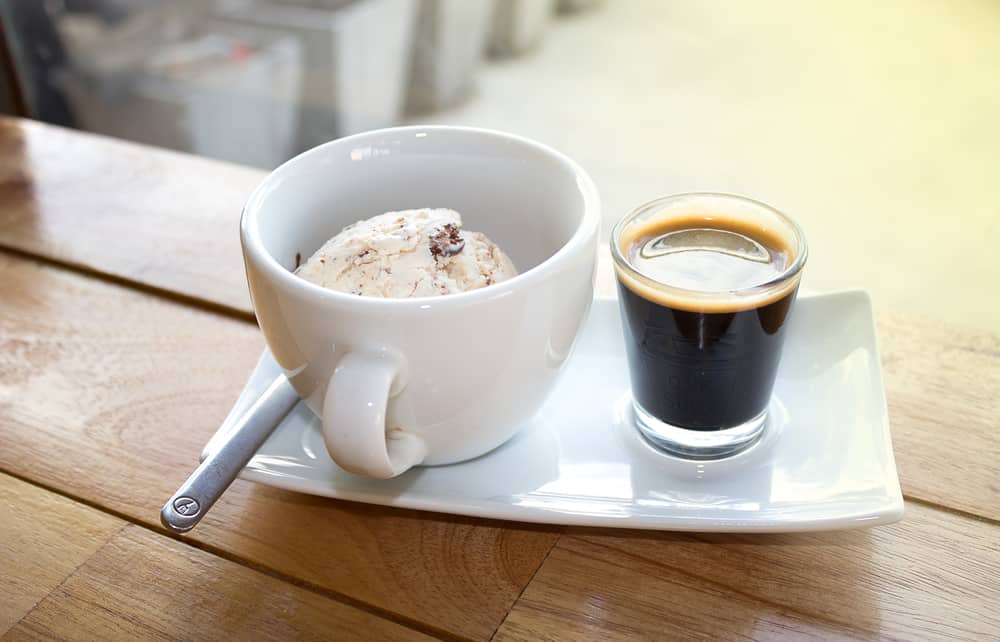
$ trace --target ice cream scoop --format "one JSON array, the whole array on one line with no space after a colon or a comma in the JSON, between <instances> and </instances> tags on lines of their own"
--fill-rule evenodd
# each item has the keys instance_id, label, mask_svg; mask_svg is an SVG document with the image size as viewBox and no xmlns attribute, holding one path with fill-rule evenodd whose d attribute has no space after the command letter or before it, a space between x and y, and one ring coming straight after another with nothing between
<instances>
[{"instance_id":1,"label":"ice cream scoop","mask_svg":"<svg viewBox=\"0 0 1000 642\"><path fill-rule=\"evenodd\" d=\"M296 272L300 277L326 288L358 295L388 298L400 298L445 295L482 288L516 276L517 272L512 262L500 248L482 233L463 230L461 216L455 210L426 208L384 213L350 225L319 248Z\"/></svg>"}]
</instances>

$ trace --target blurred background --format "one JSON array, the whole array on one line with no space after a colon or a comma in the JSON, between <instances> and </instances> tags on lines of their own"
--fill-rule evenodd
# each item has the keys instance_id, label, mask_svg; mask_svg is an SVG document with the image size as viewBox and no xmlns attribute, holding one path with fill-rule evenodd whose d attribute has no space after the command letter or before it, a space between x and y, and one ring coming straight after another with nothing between
<instances>
[{"instance_id":1,"label":"blurred background","mask_svg":"<svg viewBox=\"0 0 1000 642\"><path fill-rule=\"evenodd\" d=\"M994 198L1000 177L1000 4L994 0L844 0L835 2L684 0L35 0L0 0L4 61L0 105L8 113L266 169L313 145L353 132L405 123L466 124L507 130L549 143L577 159L595 177L604 201L604 234L630 208L655 196L680 191L729 191L757 198L788 212L804 225L812 250L804 286L812 291L865 286L879 305L1000 331L1000 251L1000 206Z\"/></svg>"},{"instance_id":2,"label":"blurred background","mask_svg":"<svg viewBox=\"0 0 1000 642\"><path fill-rule=\"evenodd\" d=\"M472 99L483 58L501 59L521 55L542 44L556 11L572 12L597 6L597 0L131 0L7 0L0 5L20 97L29 115L44 121L268 169L310 147L347 134L398 124L408 117L437 111Z\"/></svg>"}]
</instances>

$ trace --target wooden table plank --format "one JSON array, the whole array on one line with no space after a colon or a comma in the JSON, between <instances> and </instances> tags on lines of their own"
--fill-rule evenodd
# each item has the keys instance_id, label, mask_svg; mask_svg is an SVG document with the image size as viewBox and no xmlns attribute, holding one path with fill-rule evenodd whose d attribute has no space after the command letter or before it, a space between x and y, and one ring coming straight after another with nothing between
<instances>
[{"instance_id":1,"label":"wooden table plank","mask_svg":"<svg viewBox=\"0 0 1000 642\"><path fill-rule=\"evenodd\" d=\"M267 173L254 169L23 120L0 116L0 245L215 303L250 314L249 293L244 279L237 224L247 195Z\"/></svg>"},{"instance_id":2,"label":"wooden table plank","mask_svg":"<svg viewBox=\"0 0 1000 642\"><path fill-rule=\"evenodd\" d=\"M866 632L812 619L780 606L753 599L706 581L642 560L610 552L603 547L570 538L560 542L505 621L494 640L534 642L541 640L762 640L791 639L816 641L865 638Z\"/></svg>"},{"instance_id":3,"label":"wooden table plank","mask_svg":"<svg viewBox=\"0 0 1000 642\"><path fill-rule=\"evenodd\" d=\"M129 281L176 292L251 315L236 232L239 215L245 196L265 174L260 171L15 119L0 119L0 245L91 269ZM1000 521L1000 484L990 472L1000 454L1000 335L966 330L881 310L878 317L894 443L904 494ZM615 293L608 253L602 249L597 290L604 295Z\"/></svg>"},{"instance_id":4,"label":"wooden table plank","mask_svg":"<svg viewBox=\"0 0 1000 642\"><path fill-rule=\"evenodd\" d=\"M771 535L701 535L572 529L560 540L499 631L498 639L554 639L656 637L681 637L684 633L712 639L799 637L875 636L902 639L1000 639L1000 582L1000 526L917 504L909 503L903 522L866 531Z\"/></svg>"},{"instance_id":5,"label":"wooden table plank","mask_svg":"<svg viewBox=\"0 0 1000 642\"><path fill-rule=\"evenodd\" d=\"M195 465L201 448L229 410L260 352L262 340L253 325L5 254L0 254L0 444L0 468L154 526L158 524L158 509ZM451 633L482 639L491 635L559 535L557 530L459 518L325 500L238 481L189 537L199 543L307 583Z\"/></svg>"},{"instance_id":6,"label":"wooden table plank","mask_svg":"<svg viewBox=\"0 0 1000 642\"><path fill-rule=\"evenodd\" d=\"M893 441L902 488L905 495L1000 521L1000 474L996 471L1000 457L1000 335L963 329L923 319L878 313L878 329Z\"/></svg>"},{"instance_id":7,"label":"wooden table plank","mask_svg":"<svg viewBox=\"0 0 1000 642\"><path fill-rule=\"evenodd\" d=\"M246 640L327 639L348 640L430 640L424 634L162 536L133 525L126 526L4 636L3 640L108 640L127 639Z\"/></svg>"},{"instance_id":8,"label":"wooden table plank","mask_svg":"<svg viewBox=\"0 0 1000 642\"><path fill-rule=\"evenodd\" d=\"M369 613L188 546L42 488L0 473L0 507L5 515L0 524L0 634L10 631L3 639L103 639L140 638L205 639L238 638L287 639L291 637L400 640L429 639L422 634Z\"/></svg>"},{"instance_id":9,"label":"wooden table plank","mask_svg":"<svg viewBox=\"0 0 1000 642\"><path fill-rule=\"evenodd\" d=\"M124 521L7 475L0 473L0 558L0 635L9 629L125 525Z\"/></svg>"}]
</instances>

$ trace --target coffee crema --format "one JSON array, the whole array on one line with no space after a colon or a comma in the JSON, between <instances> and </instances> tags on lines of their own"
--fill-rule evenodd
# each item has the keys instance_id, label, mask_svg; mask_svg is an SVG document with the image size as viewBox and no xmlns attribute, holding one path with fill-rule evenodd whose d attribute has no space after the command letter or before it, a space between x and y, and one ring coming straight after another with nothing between
<instances>
[{"instance_id":1,"label":"coffee crema","mask_svg":"<svg viewBox=\"0 0 1000 642\"><path fill-rule=\"evenodd\" d=\"M785 296L797 285L797 280L764 292L745 292L780 279L796 258L791 249L793 241L776 232L735 217L694 213L646 221L624 230L619 240L619 250L629 265L639 276L617 269L622 283L638 295L671 308L707 312L736 311L760 306Z\"/></svg>"}]
</instances>

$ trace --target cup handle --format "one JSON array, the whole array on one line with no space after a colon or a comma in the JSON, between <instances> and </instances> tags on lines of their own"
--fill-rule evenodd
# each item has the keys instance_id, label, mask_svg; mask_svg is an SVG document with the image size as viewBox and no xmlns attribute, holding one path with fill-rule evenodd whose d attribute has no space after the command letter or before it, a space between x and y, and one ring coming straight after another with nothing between
<instances>
[{"instance_id":1,"label":"cup handle","mask_svg":"<svg viewBox=\"0 0 1000 642\"><path fill-rule=\"evenodd\" d=\"M328 452L339 466L353 473L383 479L394 477L423 461L426 455L426 445L420 437L397 428L391 429L386 424L388 400L404 388L405 361L402 357L385 349L377 351L351 351L338 362L327 388L322 411L323 433Z\"/></svg>"}]
</instances>

